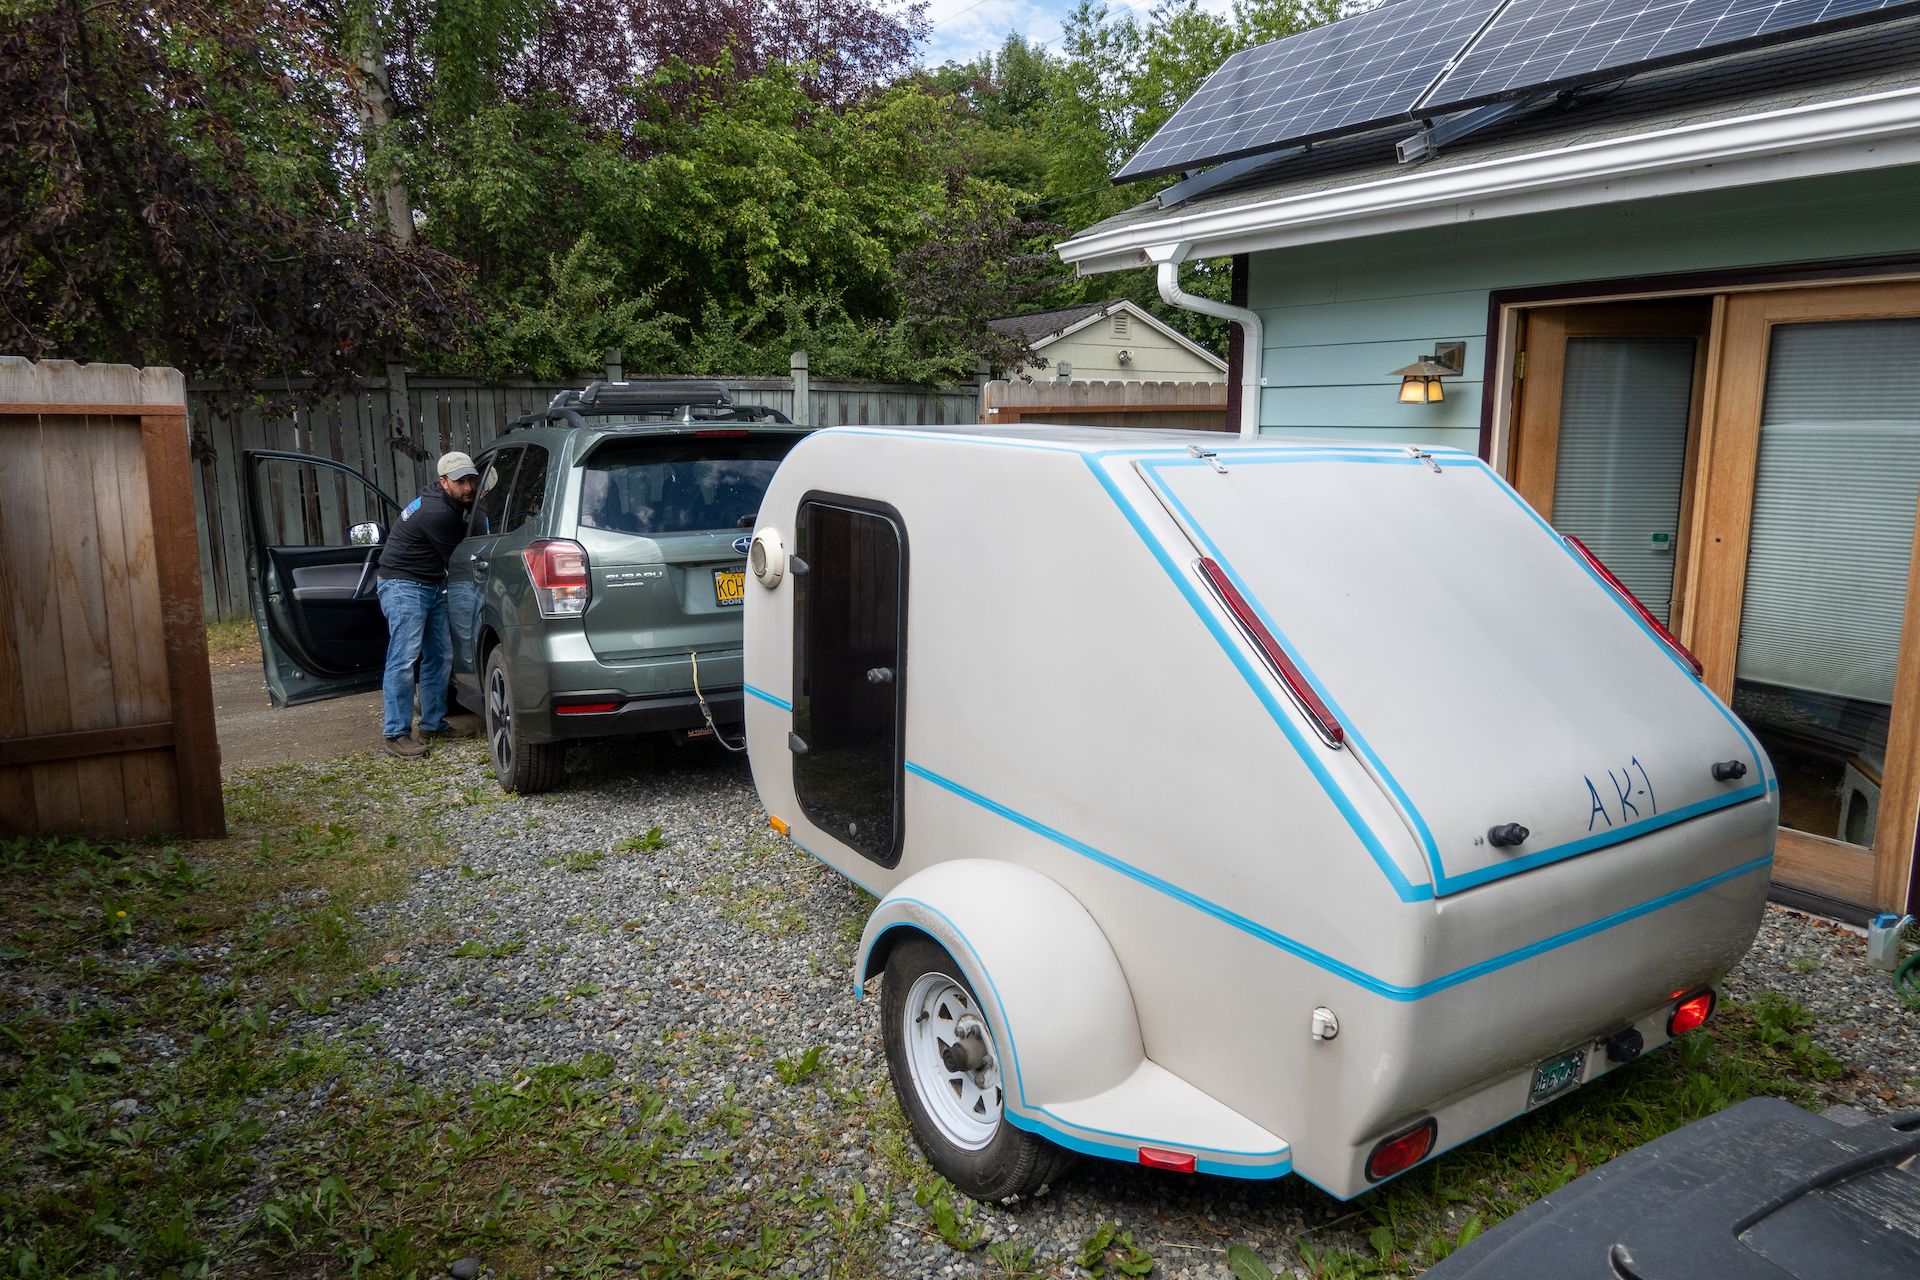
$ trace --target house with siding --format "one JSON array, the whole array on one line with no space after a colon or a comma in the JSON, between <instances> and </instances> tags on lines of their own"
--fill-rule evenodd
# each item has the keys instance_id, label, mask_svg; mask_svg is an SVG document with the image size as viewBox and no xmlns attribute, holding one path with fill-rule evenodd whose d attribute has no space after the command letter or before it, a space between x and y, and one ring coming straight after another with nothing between
<instances>
[{"instance_id":1,"label":"house with siding","mask_svg":"<svg viewBox=\"0 0 1920 1280\"><path fill-rule=\"evenodd\" d=\"M989 320L992 329L1026 343L1045 363L1011 370L1003 376L1023 380L1217 382L1226 379L1227 363L1129 300L1113 300Z\"/></svg>"},{"instance_id":2,"label":"house with siding","mask_svg":"<svg viewBox=\"0 0 1920 1280\"><path fill-rule=\"evenodd\" d=\"M1920 592L1915 589L1916 494L1920 494L1920 17L1901 4L1859 26L1795 31L1772 43L1644 66L1438 118L1403 116L1287 148L1195 160L1163 195L1072 235L1058 251L1083 274L1152 267L1169 302L1201 304L1179 287L1182 262L1231 257L1234 319L1232 425L1249 433L1445 446L1477 453L1557 528L1582 539L1704 664L1704 678L1764 742L1780 776L1782 824L1774 873L1775 896L1844 917L1920 907L1914 852L1920 807ZM1437 354L1455 358L1437 400L1403 401L1404 370ZM1427 678L1443 679L1447 654L1432 651ZM1397 15L1445 0L1398 0Z\"/></svg>"}]
</instances>

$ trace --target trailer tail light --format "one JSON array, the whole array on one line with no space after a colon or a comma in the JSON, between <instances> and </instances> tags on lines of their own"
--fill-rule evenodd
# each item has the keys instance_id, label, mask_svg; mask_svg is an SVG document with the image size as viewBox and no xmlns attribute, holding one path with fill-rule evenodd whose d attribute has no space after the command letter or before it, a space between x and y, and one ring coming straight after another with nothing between
<instances>
[{"instance_id":1,"label":"trailer tail light","mask_svg":"<svg viewBox=\"0 0 1920 1280\"><path fill-rule=\"evenodd\" d=\"M557 715L577 715L606 713L617 710L621 704L617 702L597 702L560 705L556 703L554 710Z\"/></svg>"},{"instance_id":2,"label":"trailer tail light","mask_svg":"<svg viewBox=\"0 0 1920 1280\"><path fill-rule=\"evenodd\" d=\"M1430 1117L1408 1129L1382 1140L1374 1149L1367 1161L1365 1172L1368 1181L1377 1182L1409 1169L1424 1159L1432 1152L1437 1132L1437 1123Z\"/></svg>"},{"instance_id":3,"label":"trailer tail light","mask_svg":"<svg viewBox=\"0 0 1920 1280\"><path fill-rule=\"evenodd\" d=\"M1705 1023L1713 1011L1716 1001L1714 991L1707 989L1688 996L1675 1005L1668 1022L1668 1036L1674 1037L1697 1029Z\"/></svg>"},{"instance_id":4,"label":"trailer tail light","mask_svg":"<svg viewBox=\"0 0 1920 1280\"><path fill-rule=\"evenodd\" d=\"M1567 533L1563 538L1566 544L1576 552L1586 565L1601 577L1637 614L1692 670L1696 678L1703 678L1703 665L1645 606L1577 537Z\"/></svg>"},{"instance_id":5,"label":"trailer tail light","mask_svg":"<svg viewBox=\"0 0 1920 1280\"><path fill-rule=\"evenodd\" d=\"M591 597L586 551L579 543L565 539L542 539L528 546L521 553L534 589L537 604L542 617L553 618L578 616L584 613Z\"/></svg>"},{"instance_id":6,"label":"trailer tail light","mask_svg":"<svg viewBox=\"0 0 1920 1280\"><path fill-rule=\"evenodd\" d=\"M1287 688L1300 708L1315 724L1322 738L1331 746L1341 746L1344 740L1344 729L1222 569L1212 558L1203 557L1196 562L1202 575Z\"/></svg>"},{"instance_id":7,"label":"trailer tail light","mask_svg":"<svg viewBox=\"0 0 1920 1280\"><path fill-rule=\"evenodd\" d=\"M1182 1173L1194 1173L1196 1166L1196 1157L1192 1154L1150 1147L1140 1147L1138 1151L1138 1162L1141 1166Z\"/></svg>"}]
</instances>

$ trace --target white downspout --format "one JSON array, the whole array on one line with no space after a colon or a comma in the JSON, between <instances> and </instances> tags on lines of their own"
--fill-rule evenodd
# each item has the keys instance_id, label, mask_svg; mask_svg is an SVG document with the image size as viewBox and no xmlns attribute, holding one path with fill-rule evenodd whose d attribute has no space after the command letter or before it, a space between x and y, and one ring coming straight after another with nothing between
<instances>
[{"instance_id":1,"label":"white downspout","mask_svg":"<svg viewBox=\"0 0 1920 1280\"><path fill-rule=\"evenodd\" d=\"M1262 384L1263 326L1260 317L1252 310L1198 296L1182 289L1179 284L1179 266L1191 247L1186 244L1151 246L1145 252L1157 266L1158 290L1164 301L1173 306L1226 319L1239 325L1243 335L1239 437L1243 440L1255 440L1260 432L1260 392Z\"/></svg>"}]
</instances>

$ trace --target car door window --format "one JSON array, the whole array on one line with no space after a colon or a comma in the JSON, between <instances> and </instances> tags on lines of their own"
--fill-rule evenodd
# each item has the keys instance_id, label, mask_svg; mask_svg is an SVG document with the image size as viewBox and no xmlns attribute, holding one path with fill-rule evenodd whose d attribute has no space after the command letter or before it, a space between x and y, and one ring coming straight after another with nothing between
<instances>
[{"instance_id":1,"label":"car door window","mask_svg":"<svg viewBox=\"0 0 1920 1280\"><path fill-rule=\"evenodd\" d=\"M501 532L508 498L522 452L519 448L501 449L483 462L480 486L470 513L467 533L469 537L485 536Z\"/></svg>"},{"instance_id":2,"label":"car door window","mask_svg":"<svg viewBox=\"0 0 1920 1280\"><path fill-rule=\"evenodd\" d=\"M527 445L514 479L501 532L508 533L515 531L539 515L543 507L547 486L548 464L548 449L538 445Z\"/></svg>"}]
</instances>

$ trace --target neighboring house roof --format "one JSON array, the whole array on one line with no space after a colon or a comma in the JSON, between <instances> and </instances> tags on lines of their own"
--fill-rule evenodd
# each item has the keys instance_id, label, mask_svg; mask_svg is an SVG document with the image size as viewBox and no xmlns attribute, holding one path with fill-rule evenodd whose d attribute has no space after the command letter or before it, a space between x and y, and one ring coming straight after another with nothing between
<instances>
[{"instance_id":1,"label":"neighboring house roof","mask_svg":"<svg viewBox=\"0 0 1920 1280\"><path fill-rule=\"evenodd\" d=\"M1108 301L988 320L989 328L1023 342L1037 353L1046 346L1070 335L1109 315L1126 314L1144 324L1161 336L1223 372L1227 369L1226 362L1212 352L1189 339L1128 299L1117 299Z\"/></svg>"},{"instance_id":2,"label":"neighboring house roof","mask_svg":"<svg viewBox=\"0 0 1920 1280\"><path fill-rule=\"evenodd\" d=\"M1909 18L1638 75L1551 98L1448 145L1434 159L1399 164L1394 145L1419 130L1406 121L1275 158L1271 163L1171 209L1152 199L1082 231L1057 247L1063 258L1089 272L1143 266L1148 246L1188 245L1177 258L1220 255L1569 207L1920 162L1920 18Z\"/></svg>"}]
</instances>

